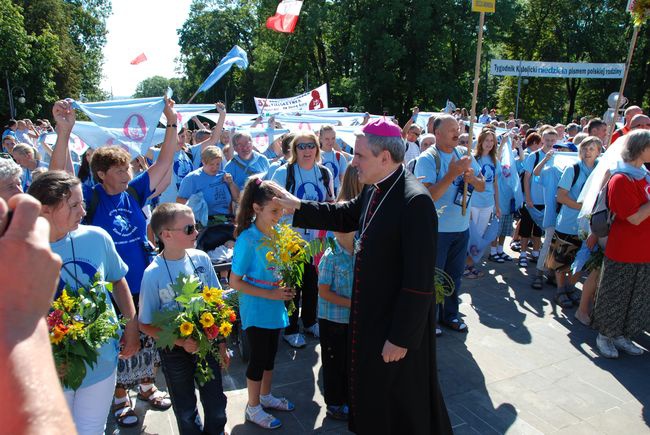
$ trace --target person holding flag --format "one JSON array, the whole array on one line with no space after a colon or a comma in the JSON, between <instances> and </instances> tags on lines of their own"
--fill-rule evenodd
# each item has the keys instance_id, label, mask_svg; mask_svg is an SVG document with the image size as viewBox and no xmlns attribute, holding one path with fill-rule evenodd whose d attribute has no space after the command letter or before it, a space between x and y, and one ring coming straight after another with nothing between
<instances>
[{"instance_id":1,"label":"person holding flag","mask_svg":"<svg viewBox=\"0 0 650 435\"><path fill-rule=\"evenodd\" d=\"M172 164L177 144L177 117L174 107L174 101L164 97L164 114L168 124L158 160L132 180L129 165L132 157L123 148L115 146L101 147L94 152L91 162L91 169L97 181L96 186L82 186L84 202L88 205L85 223L101 227L109 233L115 244L119 255L129 267L126 279L133 296L134 304L137 309L143 272L150 262L153 250L147 239L145 217L142 209L148 200L165 180L166 175ZM167 409L172 405L168 395L158 390L154 384L154 364L158 357L151 338L141 335L142 349L130 359L121 361L118 366L117 383L113 408L118 424L122 426L135 426L138 422L127 389L139 384L138 397L157 409ZM66 170L69 153L68 145L71 132L76 120L75 112L70 101L62 100L56 102L53 108L53 115L56 122L57 139L50 166L50 170Z\"/></svg>"}]
</instances>

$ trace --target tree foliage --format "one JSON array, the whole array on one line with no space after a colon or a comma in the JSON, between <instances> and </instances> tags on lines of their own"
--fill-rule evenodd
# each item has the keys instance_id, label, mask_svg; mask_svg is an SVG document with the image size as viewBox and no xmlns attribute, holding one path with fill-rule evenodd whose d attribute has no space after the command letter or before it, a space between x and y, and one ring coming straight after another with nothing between
<instances>
[{"instance_id":1,"label":"tree foliage","mask_svg":"<svg viewBox=\"0 0 650 435\"><path fill-rule=\"evenodd\" d=\"M100 89L102 59L102 50L106 40L106 20L111 12L111 0L0 0L0 27L3 37L0 41L2 92L0 103L0 116L7 119L9 110L6 82L8 78L12 87L24 89L26 101L25 105L16 104L17 117L32 117L47 116L50 105L61 96L77 98L84 96L92 101L106 97Z\"/></svg>"},{"instance_id":2,"label":"tree foliage","mask_svg":"<svg viewBox=\"0 0 650 435\"><path fill-rule=\"evenodd\" d=\"M266 96L285 48L286 52L270 97L290 96L328 82L331 105L379 113L386 111L406 117L414 105L430 110L442 107L448 98L461 108L470 106L476 48L478 15L470 12L470 0L333 0L305 2L296 32L292 35L275 33L265 28L265 20L274 13L278 0L194 0L189 18L179 31L181 51L180 66L186 77L186 89L195 90L234 44L240 45L249 54L250 68L244 72L234 69L212 89L197 96L196 102L209 102L226 98L230 104L236 100L242 101L245 111L254 111L253 96ZM486 16L478 107L495 106L503 113L515 110L518 78L488 76L489 61L495 58L575 62L624 62L631 33L631 18L624 12L626 0L515 0L497 2L497 13ZM620 80L530 78L520 95L520 115L531 120L565 121L573 116L586 114L601 115L606 108L606 96L619 88ZM647 106L650 101L650 31L646 25L640 36L626 91L630 100Z\"/></svg>"}]
</instances>

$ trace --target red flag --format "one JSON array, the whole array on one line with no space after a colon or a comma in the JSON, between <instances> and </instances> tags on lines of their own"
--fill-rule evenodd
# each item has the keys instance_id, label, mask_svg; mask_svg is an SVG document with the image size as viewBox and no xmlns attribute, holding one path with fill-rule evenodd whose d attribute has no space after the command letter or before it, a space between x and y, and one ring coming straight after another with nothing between
<instances>
[{"instance_id":1,"label":"red flag","mask_svg":"<svg viewBox=\"0 0 650 435\"><path fill-rule=\"evenodd\" d=\"M279 32L288 33L292 33L296 26L303 1L295 0L283 0L278 6L275 15L267 19L266 24L266 28Z\"/></svg>"},{"instance_id":2,"label":"red flag","mask_svg":"<svg viewBox=\"0 0 650 435\"><path fill-rule=\"evenodd\" d=\"M147 60L146 54L142 53L139 55L130 62L131 65L136 65L143 62Z\"/></svg>"}]
</instances>

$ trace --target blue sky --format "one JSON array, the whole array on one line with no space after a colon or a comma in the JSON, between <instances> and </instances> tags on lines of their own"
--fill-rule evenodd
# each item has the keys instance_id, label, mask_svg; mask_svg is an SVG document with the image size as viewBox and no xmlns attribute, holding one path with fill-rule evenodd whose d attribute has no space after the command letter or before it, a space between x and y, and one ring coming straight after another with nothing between
<instances>
[{"instance_id":1,"label":"blue sky","mask_svg":"<svg viewBox=\"0 0 650 435\"><path fill-rule=\"evenodd\" d=\"M104 54L105 61L103 71L102 89L110 93L112 88L114 96L129 96L133 94L138 83L144 79L156 75L171 77L177 75L175 71L176 65L174 59L180 55L176 30L181 27L189 14L190 0L112 0L113 14L107 21L108 34ZM130 65L130 61L144 51L148 60L136 66Z\"/></svg>"}]
</instances>

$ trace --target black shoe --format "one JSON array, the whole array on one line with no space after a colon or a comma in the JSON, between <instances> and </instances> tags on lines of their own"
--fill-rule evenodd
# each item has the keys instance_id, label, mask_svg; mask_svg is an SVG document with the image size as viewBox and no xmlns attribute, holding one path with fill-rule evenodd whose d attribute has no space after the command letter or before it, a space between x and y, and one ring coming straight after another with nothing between
<instances>
[{"instance_id":1,"label":"black shoe","mask_svg":"<svg viewBox=\"0 0 650 435\"><path fill-rule=\"evenodd\" d=\"M331 418L335 420L344 421L348 421L349 417L349 410L346 404L339 406L327 406L326 411L326 415Z\"/></svg>"}]
</instances>

